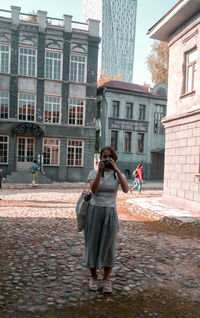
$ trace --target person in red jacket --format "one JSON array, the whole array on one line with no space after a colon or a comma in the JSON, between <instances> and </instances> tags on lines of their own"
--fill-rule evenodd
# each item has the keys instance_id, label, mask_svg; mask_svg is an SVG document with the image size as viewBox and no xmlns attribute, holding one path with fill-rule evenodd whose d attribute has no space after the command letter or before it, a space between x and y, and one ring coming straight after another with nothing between
<instances>
[{"instance_id":1,"label":"person in red jacket","mask_svg":"<svg viewBox=\"0 0 200 318\"><path fill-rule=\"evenodd\" d=\"M142 183L143 183L142 172L143 165L140 163L139 163L136 169L137 175L137 176L134 181L132 189L133 191L137 186L138 188L138 192L141 193Z\"/></svg>"}]
</instances>

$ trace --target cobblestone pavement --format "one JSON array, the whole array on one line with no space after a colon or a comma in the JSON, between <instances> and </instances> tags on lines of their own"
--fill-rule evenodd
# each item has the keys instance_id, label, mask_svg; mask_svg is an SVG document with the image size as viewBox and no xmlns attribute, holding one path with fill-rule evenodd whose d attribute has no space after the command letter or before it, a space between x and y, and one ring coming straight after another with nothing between
<instances>
[{"instance_id":1,"label":"cobblestone pavement","mask_svg":"<svg viewBox=\"0 0 200 318\"><path fill-rule=\"evenodd\" d=\"M52 308L61 309L65 306L76 306L77 301L82 304L89 299L93 299L101 301L104 296L101 292L89 292L88 287L89 272L84 266L84 244L83 233L77 233L74 207L81 190L77 189L23 189L3 189L0 194L0 225L0 308L4 314L0 317L10 317L14 318L16 313L44 313ZM200 295L200 241L199 234L193 237L187 236L182 237L176 234L167 234L150 230L147 225L147 221L153 224L154 220L145 218L134 213L134 209L130 213L124 203L129 198L137 197L138 193L126 194L119 192L118 201L118 207L120 222L120 227L118 237L116 265L112 273L113 291L112 295L107 297L107 301L112 301L116 295L128 296L149 289L156 290L163 288L199 303ZM143 197L157 197L161 195L161 190L150 190L143 193ZM102 275L100 271L99 282L101 283Z\"/></svg>"}]
</instances>

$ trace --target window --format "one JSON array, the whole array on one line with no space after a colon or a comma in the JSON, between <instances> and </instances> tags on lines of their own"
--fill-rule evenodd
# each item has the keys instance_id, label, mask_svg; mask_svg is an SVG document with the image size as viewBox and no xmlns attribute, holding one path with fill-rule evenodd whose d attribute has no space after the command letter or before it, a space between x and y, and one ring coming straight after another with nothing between
<instances>
[{"instance_id":1,"label":"window","mask_svg":"<svg viewBox=\"0 0 200 318\"><path fill-rule=\"evenodd\" d=\"M8 94L10 94L6 91L0 91L0 118L3 119L7 119L8 117L8 113L9 99Z\"/></svg>"},{"instance_id":2,"label":"window","mask_svg":"<svg viewBox=\"0 0 200 318\"><path fill-rule=\"evenodd\" d=\"M0 45L0 72L3 73L9 73L10 71L10 47L7 45Z\"/></svg>"},{"instance_id":3,"label":"window","mask_svg":"<svg viewBox=\"0 0 200 318\"><path fill-rule=\"evenodd\" d=\"M112 130L111 133L111 145L117 152L118 148L118 131Z\"/></svg>"},{"instance_id":4,"label":"window","mask_svg":"<svg viewBox=\"0 0 200 318\"><path fill-rule=\"evenodd\" d=\"M126 153L130 153L131 151L131 132L125 132L124 147L124 152Z\"/></svg>"},{"instance_id":5,"label":"window","mask_svg":"<svg viewBox=\"0 0 200 318\"><path fill-rule=\"evenodd\" d=\"M84 100L80 99L69 99L68 116L68 121L69 125L83 125L84 123Z\"/></svg>"},{"instance_id":6,"label":"window","mask_svg":"<svg viewBox=\"0 0 200 318\"><path fill-rule=\"evenodd\" d=\"M19 93L18 108L18 118L19 120L30 121L34 121L35 119L35 112L36 104L35 99L36 101L36 96L33 94Z\"/></svg>"},{"instance_id":7,"label":"window","mask_svg":"<svg viewBox=\"0 0 200 318\"><path fill-rule=\"evenodd\" d=\"M138 137L137 148L137 152L139 153L143 153L144 151L144 134L142 133L138 133Z\"/></svg>"},{"instance_id":8,"label":"window","mask_svg":"<svg viewBox=\"0 0 200 318\"><path fill-rule=\"evenodd\" d=\"M57 52L47 51L45 53L45 78L57 80L61 80L61 68L62 54Z\"/></svg>"},{"instance_id":9,"label":"window","mask_svg":"<svg viewBox=\"0 0 200 318\"><path fill-rule=\"evenodd\" d=\"M61 99L62 98L58 97L45 96L44 101L44 122L53 123L60 123L60 115Z\"/></svg>"},{"instance_id":10,"label":"window","mask_svg":"<svg viewBox=\"0 0 200 318\"><path fill-rule=\"evenodd\" d=\"M59 139L51 138L44 138L43 144L44 160L44 165L58 166L59 164L59 149L60 143Z\"/></svg>"},{"instance_id":11,"label":"window","mask_svg":"<svg viewBox=\"0 0 200 318\"><path fill-rule=\"evenodd\" d=\"M164 116L165 118L166 108L164 105L154 105L156 106L156 110L154 114L154 133L164 133L164 129L162 124L161 121Z\"/></svg>"},{"instance_id":12,"label":"window","mask_svg":"<svg viewBox=\"0 0 200 318\"><path fill-rule=\"evenodd\" d=\"M191 51L186 54L186 86L185 84L186 89L185 93L187 93L192 92L195 88L195 79L196 65L197 51L196 49L192 51Z\"/></svg>"},{"instance_id":13,"label":"window","mask_svg":"<svg viewBox=\"0 0 200 318\"><path fill-rule=\"evenodd\" d=\"M113 101L112 108L112 116L115 117L119 117L119 103L120 105L119 101Z\"/></svg>"},{"instance_id":14,"label":"window","mask_svg":"<svg viewBox=\"0 0 200 318\"><path fill-rule=\"evenodd\" d=\"M85 70L86 66L86 58L85 56L75 55L71 55L70 58L70 81L77 82L86 82L86 74Z\"/></svg>"},{"instance_id":15,"label":"window","mask_svg":"<svg viewBox=\"0 0 200 318\"><path fill-rule=\"evenodd\" d=\"M133 117L133 104L131 103L126 103L126 118L132 119Z\"/></svg>"},{"instance_id":16,"label":"window","mask_svg":"<svg viewBox=\"0 0 200 318\"><path fill-rule=\"evenodd\" d=\"M0 139L0 163L4 163L7 164L8 162L8 136L2 136L1 134Z\"/></svg>"},{"instance_id":17,"label":"window","mask_svg":"<svg viewBox=\"0 0 200 318\"><path fill-rule=\"evenodd\" d=\"M70 166L83 166L83 141L81 140L68 140L67 143L67 165Z\"/></svg>"},{"instance_id":18,"label":"window","mask_svg":"<svg viewBox=\"0 0 200 318\"><path fill-rule=\"evenodd\" d=\"M145 120L145 105L141 105L140 103L139 108L139 118L137 119L141 120Z\"/></svg>"},{"instance_id":19,"label":"window","mask_svg":"<svg viewBox=\"0 0 200 318\"><path fill-rule=\"evenodd\" d=\"M36 75L36 64L37 66L36 59L36 51L35 49L25 48L19 48L19 74L22 75L27 76L31 76L35 77Z\"/></svg>"}]
</instances>

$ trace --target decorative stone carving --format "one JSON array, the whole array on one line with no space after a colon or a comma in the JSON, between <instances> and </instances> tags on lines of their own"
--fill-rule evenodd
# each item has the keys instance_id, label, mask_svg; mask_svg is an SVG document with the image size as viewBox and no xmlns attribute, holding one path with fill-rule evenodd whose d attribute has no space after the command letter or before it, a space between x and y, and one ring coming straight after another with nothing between
<instances>
[{"instance_id":1,"label":"decorative stone carving","mask_svg":"<svg viewBox=\"0 0 200 318\"><path fill-rule=\"evenodd\" d=\"M22 44L34 46L37 46L37 36L35 35L24 34L20 36L20 43Z\"/></svg>"},{"instance_id":2,"label":"decorative stone carving","mask_svg":"<svg viewBox=\"0 0 200 318\"><path fill-rule=\"evenodd\" d=\"M0 32L0 41L3 42L10 42L11 41L11 37L10 33L6 32Z\"/></svg>"},{"instance_id":3,"label":"decorative stone carving","mask_svg":"<svg viewBox=\"0 0 200 318\"><path fill-rule=\"evenodd\" d=\"M61 49L62 51L63 47L63 40L60 39L48 38L46 40L46 48L59 49Z\"/></svg>"},{"instance_id":4,"label":"decorative stone carving","mask_svg":"<svg viewBox=\"0 0 200 318\"><path fill-rule=\"evenodd\" d=\"M82 53L86 53L87 51L87 45L82 44L80 43L72 42L71 45L71 51L76 52Z\"/></svg>"},{"instance_id":5,"label":"decorative stone carving","mask_svg":"<svg viewBox=\"0 0 200 318\"><path fill-rule=\"evenodd\" d=\"M19 123L21 124L16 124L12 129L12 134L23 136L33 136L38 137L43 135L44 133L44 132L38 125L31 123Z\"/></svg>"}]
</instances>

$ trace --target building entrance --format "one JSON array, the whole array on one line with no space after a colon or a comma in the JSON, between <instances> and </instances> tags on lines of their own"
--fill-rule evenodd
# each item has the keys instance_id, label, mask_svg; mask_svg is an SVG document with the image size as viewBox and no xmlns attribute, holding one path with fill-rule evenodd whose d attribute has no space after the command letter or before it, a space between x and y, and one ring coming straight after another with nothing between
<instances>
[{"instance_id":1,"label":"building entrance","mask_svg":"<svg viewBox=\"0 0 200 318\"><path fill-rule=\"evenodd\" d=\"M35 157L35 138L33 137L26 137L21 136L17 137L17 155L16 170L19 171L27 171L29 168L32 161L33 163L33 161Z\"/></svg>"}]
</instances>

